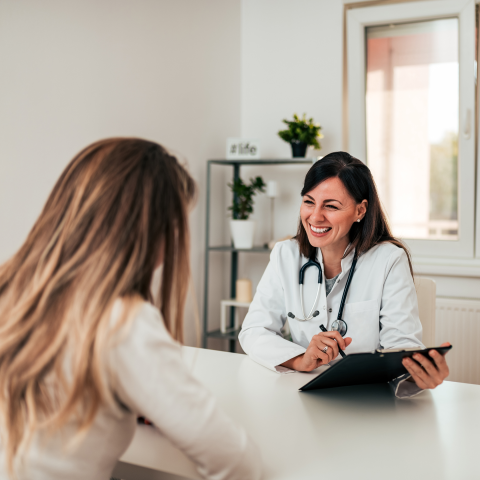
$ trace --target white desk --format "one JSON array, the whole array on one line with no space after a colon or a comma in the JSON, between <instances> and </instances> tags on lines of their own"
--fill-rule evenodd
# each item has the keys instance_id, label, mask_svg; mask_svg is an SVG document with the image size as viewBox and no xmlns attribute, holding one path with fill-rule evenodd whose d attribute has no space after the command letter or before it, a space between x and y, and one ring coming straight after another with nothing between
<instances>
[{"instance_id":1,"label":"white desk","mask_svg":"<svg viewBox=\"0 0 480 480\"><path fill-rule=\"evenodd\" d=\"M396 399L387 384L306 392L297 391L316 373L276 374L257 364L244 355L184 347L185 357L195 376L213 392L222 408L246 429L261 450L266 470L265 480L304 480L326 478L333 480L354 479L396 479L449 480L480 479L480 386L447 382L432 392L425 392L412 399L402 400ZM117 466L114 476L128 480L178 479L177 475L189 478L200 478L189 460L151 427L138 426L135 438Z\"/></svg>"}]
</instances>

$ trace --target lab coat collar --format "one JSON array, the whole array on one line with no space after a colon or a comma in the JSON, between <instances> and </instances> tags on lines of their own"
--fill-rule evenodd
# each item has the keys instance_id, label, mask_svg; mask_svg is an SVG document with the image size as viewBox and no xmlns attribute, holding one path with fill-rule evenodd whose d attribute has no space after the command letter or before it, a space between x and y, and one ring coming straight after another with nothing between
<instances>
[{"instance_id":1,"label":"lab coat collar","mask_svg":"<svg viewBox=\"0 0 480 480\"><path fill-rule=\"evenodd\" d=\"M341 260L342 274L343 274L349 270L352 264L355 253L355 249L353 249L348 255ZM323 256L320 248L317 248L317 260L322 267L322 271L324 266L323 260ZM350 243L346 248L345 252L347 251L350 246Z\"/></svg>"},{"instance_id":2,"label":"lab coat collar","mask_svg":"<svg viewBox=\"0 0 480 480\"><path fill-rule=\"evenodd\" d=\"M344 273L351 269L350 268L353 262L353 260L355 253L355 249L351 249L353 250L345 257L341 260L342 273ZM347 249L349 248L348 246Z\"/></svg>"}]
</instances>

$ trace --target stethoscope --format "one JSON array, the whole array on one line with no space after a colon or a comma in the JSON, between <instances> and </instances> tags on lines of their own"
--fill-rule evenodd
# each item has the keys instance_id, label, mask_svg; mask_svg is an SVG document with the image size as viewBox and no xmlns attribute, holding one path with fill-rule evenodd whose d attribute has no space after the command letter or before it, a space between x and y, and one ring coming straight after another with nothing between
<instances>
[{"instance_id":1,"label":"stethoscope","mask_svg":"<svg viewBox=\"0 0 480 480\"><path fill-rule=\"evenodd\" d=\"M314 260L310 259L307 263L302 266L299 273L300 299L303 318L297 318L292 312L288 312L288 316L299 321L308 321L319 315L319 310L314 310L320 294L322 281L322 270L320 264ZM318 283L316 296L311 310L308 316L305 313L303 295L303 286L305 271L312 266L317 267L319 272L318 279ZM343 337L347 332L348 327L346 322L342 318L342 316L348 292L353 276L357 260L356 251L343 293L337 318L333 323L331 327L331 331L338 331Z\"/></svg>"}]
</instances>

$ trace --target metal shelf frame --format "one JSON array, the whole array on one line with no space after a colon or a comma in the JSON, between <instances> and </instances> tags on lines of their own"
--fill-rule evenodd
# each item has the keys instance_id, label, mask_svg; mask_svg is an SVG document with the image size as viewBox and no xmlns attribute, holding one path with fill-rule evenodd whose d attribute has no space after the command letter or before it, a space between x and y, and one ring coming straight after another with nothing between
<instances>
[{"instance_id":1,"label":"metal shelf frame","mask_svg":"<svg viewBox=\"0 0 480 480\"><path fill-rule=\"evenodd\" d=\"M229 341L229 351L234 353L236 340L238 336L239 331L232 331L224 334L220 330L208 331L208 314L209 274L210 252L230 252L230 298L236 298L236 282L238 274L238 261L240 252L249 253L267 253L271 251L268 248L260 246L249 249L237 249L232 246L210 246L210 222L211 178L211 169L213 165L229 166L233 167L233 173L232 180L235 181L240 177L240 167L243 165L247 166L258 165L274 165L313 164L318 158L292 158L288 159L269 159L247 160L230 160L220 159L207 161L207 181L206 204L205 255L204 278L203 328L202 343L203 348L207 348L207 344L208 338L221 338ZM235 320L235 305L230 308L230 327L234 330ZM233 198L233 204L237 203L237 197L234 193Z\"/></svg>"}]
</instances>

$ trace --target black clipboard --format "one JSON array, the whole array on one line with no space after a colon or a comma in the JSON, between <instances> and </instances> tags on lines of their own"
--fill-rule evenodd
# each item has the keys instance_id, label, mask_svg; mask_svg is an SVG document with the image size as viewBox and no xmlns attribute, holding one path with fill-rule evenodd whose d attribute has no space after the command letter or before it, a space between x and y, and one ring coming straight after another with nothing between
<instances>
[{"instance_id":1,"label":"black clipboard","mask_svg":"<svg viewBox=\"0 0 480 480\"><path fill-rule=\"evenodd\" d=\"M420 353L429 358L428 351L435 350L444 355L452 346L450 346L421 349L416 348L406 349L379 350L371 352L350 354L343 358L299 389L301 391L305 391L355 385L386 383L408 372L402 364L403 357L410 357L416 353Z\"/></svg>"}]
</instances>

